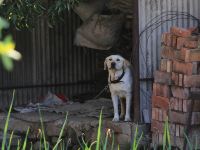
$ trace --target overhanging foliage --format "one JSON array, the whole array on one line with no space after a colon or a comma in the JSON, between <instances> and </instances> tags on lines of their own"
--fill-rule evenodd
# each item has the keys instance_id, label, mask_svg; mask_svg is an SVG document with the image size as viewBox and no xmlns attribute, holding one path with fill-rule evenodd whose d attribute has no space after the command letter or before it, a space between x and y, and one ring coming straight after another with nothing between
<instances>
[{"instance_id":1,"label":"overhanging foliage","mask_svg":"<svg viewBox=\"0 0 200 150\"><path fill-rule=\"evenodd\" d=\"M54 25L58 20L62 20L63 13L70 10L73 7L79 3L79 1L84 1L82 0L48 0L50 1L44 0L5 0L0 6L0 12L1 16L8 20L13 26L20 30L22 29L26 29L33 28L36 22L39 17L44 16L48 19L49 23L50 26Z\"/></svg>"}]
</instances>

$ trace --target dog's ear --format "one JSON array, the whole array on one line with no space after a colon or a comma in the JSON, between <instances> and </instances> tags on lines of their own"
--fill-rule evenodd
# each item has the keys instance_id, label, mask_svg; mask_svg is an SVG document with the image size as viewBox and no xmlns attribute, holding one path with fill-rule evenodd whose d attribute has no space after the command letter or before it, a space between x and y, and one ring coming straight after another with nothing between
<instances>
[{"instance_id":1,"label":"dog's ear","mask_svg":"<svg viewBox=\"0 0 200 150\"><path fill-rule=\"evenodd\" d=\"M123 63L123 67L126 68L132 65L130 63L129 61L125 59Z\"/></svg>"},{"instance_id":2,"label":"dog's ear","mask_svg":"<svg viewBox=\"0 0 200 150\"><path fill-rule=\"evenodd\" d=\"M107 70L107 59L105 59L104 64L104 70Z\"/></svg>"}]
</instances>

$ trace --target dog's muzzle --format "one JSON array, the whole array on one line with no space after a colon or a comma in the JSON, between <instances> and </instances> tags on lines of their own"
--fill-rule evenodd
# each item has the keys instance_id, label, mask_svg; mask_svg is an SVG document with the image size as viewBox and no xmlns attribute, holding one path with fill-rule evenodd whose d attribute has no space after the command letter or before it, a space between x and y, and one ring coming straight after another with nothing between
<instances>
[{"instance_id":1,"label":"dog's muzzle","mask_svg":"<svg viewBox=\"0 0 200 150\"><path fill-rule=\"evenodd\" d=\"M114 69L115 69L116 63L114 62L111 63L111 68Z\"/></svg>"}]
</instances>

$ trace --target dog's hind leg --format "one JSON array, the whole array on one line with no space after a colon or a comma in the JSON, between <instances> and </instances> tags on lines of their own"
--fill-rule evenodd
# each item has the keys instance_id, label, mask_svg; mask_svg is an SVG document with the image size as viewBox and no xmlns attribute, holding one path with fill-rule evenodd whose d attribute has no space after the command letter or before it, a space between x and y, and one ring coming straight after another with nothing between
<instances>
[{"instance_id":1,"label":"dog's hind leg","mask_svg":"<svg viewBox=\"0 0 200 150\"><path fill-rule=\"evenodd\" d=\"M120 115L120 119L124 119L125 115L125 98L120 98L120 106L121 110Z\"/></svg>"}]
</instances>

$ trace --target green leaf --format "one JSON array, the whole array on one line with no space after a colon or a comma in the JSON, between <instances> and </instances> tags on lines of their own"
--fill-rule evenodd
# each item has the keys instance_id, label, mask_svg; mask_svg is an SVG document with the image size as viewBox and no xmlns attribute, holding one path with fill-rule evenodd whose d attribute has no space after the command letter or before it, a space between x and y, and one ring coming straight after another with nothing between
<instances>
[{"instance_id":1,"label":"green leaf","mask_svg":"<svg viewBox=\"0 0 200 150\"><path fill-rule=\"evenodd\" d=\"M26 135L23 145L22 150L26 150L27 142L27 140L30 128L29 127L26 133Z\"/></svg>"},{"instance_id":2,"label":"green leaf","mask_svg":"<svg viewBox=\"0 0 200 150\"><path fill-rule=\"evenodd\" d=\"M0 6L2 4L3 0L0 0Z\"/></svg>"},{"instance_id":3,"label":"green leaf","mask_svg":"<svg viewBox=\"0 0 200 150\"><path fill-rule=\"evenodd\" d=\"M11 58L5 55L4 55L0 58L2 58L2 61L3 65L7 71L11 71L13 68L13 62Z\"/></svg>"},{"instance_id":4,"label":"green leaf","mask_svg":"<svg viewBox=\"0 0 200 150\"><path fill-rule=\"evenodd\" d=\"M10 136L9 143L9 144L7 149L10 150L11 145L13 137L14 132L13 130Z\"/></svg>"},{"instance_id":5,"label":"green leaf","mask_svg":"<svg viewBox=\"0 0 200 150\"><path fill-rule=\"evenodd\" d=\"M189 150L193 150L193 146L190 140L189 139L189 138L184 131L184 135L186 139L188 147L189 147Z\"/></svg>"},{"instance_id":6,"label":"green leaf","mask_svg":"<svg viewBox=\"0 0 200 150\"><path fill-rule=\"evenodd\" d=\"M4 18L0 17L0 30L5 29L3 28L8 28L9 26L9 24Z\"/></svg>"},{"instance_id":7,"label":"green leaf","mask_svg":"<svg viewBox=\"0 0 200 150\"><path fill-rule=\"evenodd\" d=\"M102 108L100 114L99 119L99 123L98 130L97 137L96 150L99 150L100 148L100 143L101 135L102 121Z\"/></svg>"},{"instance_id":8,"label":"green leaf","mask_svg":"<svg viewBox=\"0 0 200 150\"><path fill-rule=\"evenodd\" d=\"M57 149L58 145L62 140L61 138L62 138L64 130L66 126L68 113L67 112L64 123L61 129L58 140L57 140L56 144L53 148L53 150Z\"/></svg>"},{"instance_id":9,"label":"green leaf","mask_svg":"<svg viewBox=\"0 0 200 150\"><path fill-rule=\"evenodd\" d=\"M13 43L12 36L8 35L4 38L3 42L8 43Z\"/></svg>"},{"instance_id":10,"label":"green leaf","mask_svg":"<svg viewBox=\"0 0 200 150\"><path fill-rule=\"evenodd\" d=\"M42 134L43 141L44 147L45 150L49 150L49 145L46 139L44 128L43 120L40 108L39 106L39 113L41 126Z\"/></svg>"}]
</instances>

